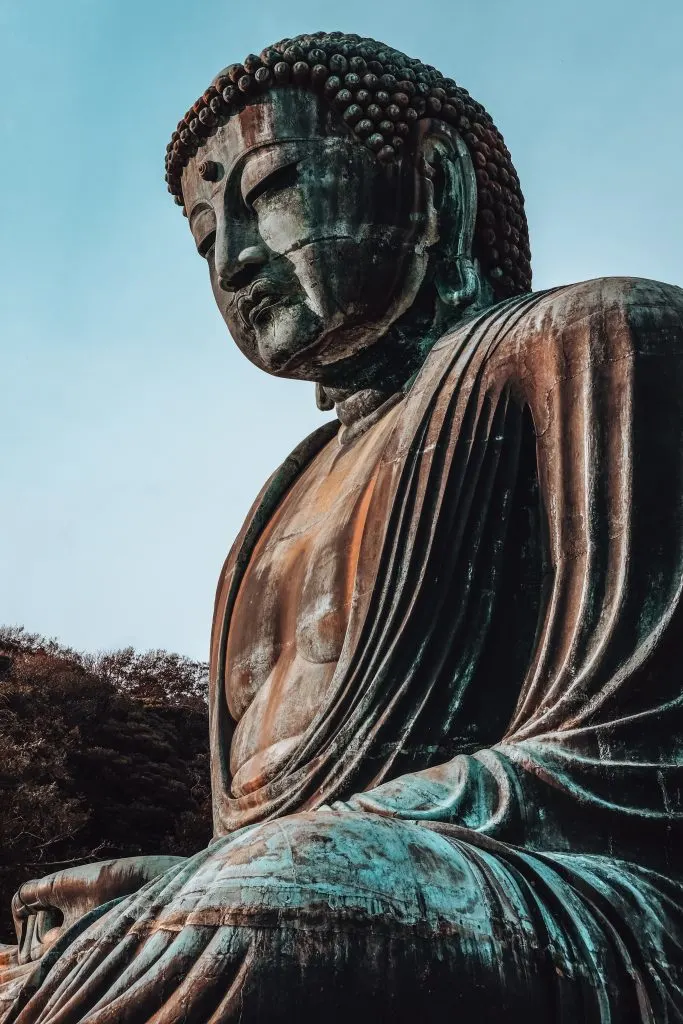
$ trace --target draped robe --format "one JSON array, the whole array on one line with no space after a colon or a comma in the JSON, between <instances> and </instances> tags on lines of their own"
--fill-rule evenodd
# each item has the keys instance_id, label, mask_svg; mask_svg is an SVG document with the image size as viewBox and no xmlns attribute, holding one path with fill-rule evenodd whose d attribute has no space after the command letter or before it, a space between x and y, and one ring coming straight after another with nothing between
<instances>
[{"instance_id":1,"label":"draped robe","mask_svg":"<svg viewBox=\"0 0 683 1024\"><path fill-rule=\"evenodd\" d=\"M233 603L260 533L290 485L324 445L337 443L329 423L299 446L261 492L225 565L217 591L211 658L210 724L215 838L210 847L68 930L36 966L6 1015L7 1024L262 1021L325 1019L514 1021L522 1014L537 1022L666 1022L683 1020L682 712L683 584L683 290L637 279L606 279L516 298L470 317L434 346L406 395L377 470L361 547L346 638L325 703L280 771L253 793L236 798L231 794L225 652Z\"/></svg>"}]
</instances>

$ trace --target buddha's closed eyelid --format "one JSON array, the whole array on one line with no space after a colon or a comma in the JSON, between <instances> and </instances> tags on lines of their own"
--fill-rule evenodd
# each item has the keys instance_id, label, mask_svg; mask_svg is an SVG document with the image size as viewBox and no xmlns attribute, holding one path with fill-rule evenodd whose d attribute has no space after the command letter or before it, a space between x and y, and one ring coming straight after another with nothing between
<instances>
[{"instance_id":1,"label":"buddha's closed eyelid","mask_svg":"<svg viewBox=\"0 0 683 1024\"><path fill-rule=\"evenodd\" d=\"M298 161L294 161L265 174L262 178L250 187L243 196L245 205L251 209L254 203L267 192L274 192L295 186L298 181Z\"/></svg>"},{"instance_id":2,"label":"buddha's closed eyelid","mask_svg":"<svg viewBox=\"0 0 683 1024\"><path fill-rule=\"evenodd\" d=\"M191 224L191 229L200 255L205 257L214 243L216 232L216 220L214 210L208 205L202 205L193 210L190 218Z\"/></svg>"},{"instance_id":3,"label":"buddha's closed eyelid","mask_svg":"<svg viewBox=\"0 0 683 1024\"><path fill-rule=\"evenodd\" d=\"M216 235L216 231L215 228L204 237L197 247L198 253L205 259L215 243Z\"/></svg>"}]
</instances>

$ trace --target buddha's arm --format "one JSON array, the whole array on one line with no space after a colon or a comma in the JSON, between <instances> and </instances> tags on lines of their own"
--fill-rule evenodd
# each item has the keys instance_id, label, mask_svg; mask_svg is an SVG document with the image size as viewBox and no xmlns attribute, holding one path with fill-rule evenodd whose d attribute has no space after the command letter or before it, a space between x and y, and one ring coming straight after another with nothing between
<instances>
[{"instance_id":1,"label":"buddha's arm","mask_svg":"<svg viewBox=\"0 0 683 1024\"><path fill-rule=\"evenodd\" d=\"M95 908L134 892L175 865L182 862L184 858L169 856L140 856L94 863L73 867L23 884L13 898L12 909L19 948L18 959L19 964L37 960L55 943L62 933Z\"/></svg>"},{"instance_id":2,"label":"buddha's arm","mask_svg":"<svg viewBox=\"0 0 683 1024\"><path fill-rule=\"evenodd\" d=\"M489 748L393 780L351 798L345 806L394 817L451 823L516 841L536 835L541 842L550 831L550 818L563 819L577 844L578 818L585 813L584 846L600 845L594 829L611 817L652 822L667 816L667 793L676 791L680 761L669 742L678 727L673 711L681 695L675 657L664 644L671 622L680 621L683 536L679 514L682 489L683 290L651 282L610 280L577 286L558 296L548 295L542 312L507 346L517 357L490 363L483 377L510 376L531 410L536 436L537 475L546 521L548 585L539 620L536 647L504 737Z\"/></svg>"},{"instance_id":3,"label":"buddha's arm","mask_svg":"<svg viewBox=\"0 0 683 1024\"><path fill-rule=\"evenodd\" d=\"M502 752L490 748L471 755L461 755L448 762L423 771L402 776L367 792L354 795L347 802L333 805L339 809L345 808L412 820L436 821L455 824L485 832L495 832L505 818L518 812L520 799L519 786L514 766Z\"/></svg>"}]
</instances>

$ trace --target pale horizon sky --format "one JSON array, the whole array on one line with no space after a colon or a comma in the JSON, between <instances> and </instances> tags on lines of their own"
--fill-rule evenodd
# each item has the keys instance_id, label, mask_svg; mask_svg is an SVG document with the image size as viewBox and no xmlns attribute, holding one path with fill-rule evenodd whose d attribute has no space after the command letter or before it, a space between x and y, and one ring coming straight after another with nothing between
<instances>
[{"instance_id":1,"label":"pale horizon sky","mask_svg":"<svg viewBox=\"0 0 683 1024\"><path fill-rule=\"evenodd\" d=\"M324 419L315 407L312 385L272 379L251 366L232 344L212 300L205 265L195 254L186 222L167 194L162 172L165 145L176 122L220 68L288 34L335 28L371 35L439 67L486 105L506 139L522 182L530 225L535 289L605 275L634 275L683 284L683 142L681 135L683 9L676 0L656 0L648 5L627 0L580 0L560 6L540 0L374 4L349 0L341 7L311 0L264 0L251 4L147 0L0 0L0 275L0 340L4 383L0 414L2 497L0 504L0 624L18 624L83 650L162 647L202 659L207 657L214 588L224 558L261 483L300 439Z\"/></svg>"}]
</instances>

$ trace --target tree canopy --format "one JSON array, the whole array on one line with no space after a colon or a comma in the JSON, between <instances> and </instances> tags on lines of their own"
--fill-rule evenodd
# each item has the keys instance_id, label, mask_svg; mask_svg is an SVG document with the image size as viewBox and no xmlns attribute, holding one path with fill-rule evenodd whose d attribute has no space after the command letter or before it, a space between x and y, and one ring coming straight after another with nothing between
<instances>
[{"instance_id":1,"label":"tree canopy","mask_svg":"<svg viewBox=\"0 0 683 1024\"><path fill-rule=\"evenodd\" d=\"M136 854L191 854L209 843L211 828L206 691L207 665L161 650L137 653L131 648L88 656L16 627L1 627L0 638L0 941L15 941L10 914L10 898L22 882L74 864Z\"/></svg>"}]
</instances>

